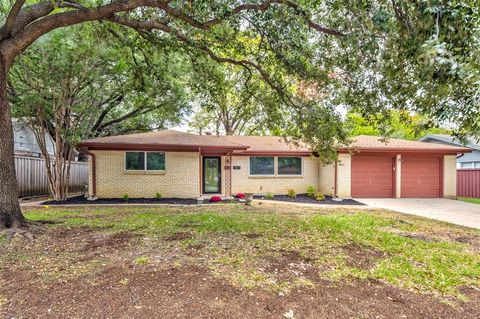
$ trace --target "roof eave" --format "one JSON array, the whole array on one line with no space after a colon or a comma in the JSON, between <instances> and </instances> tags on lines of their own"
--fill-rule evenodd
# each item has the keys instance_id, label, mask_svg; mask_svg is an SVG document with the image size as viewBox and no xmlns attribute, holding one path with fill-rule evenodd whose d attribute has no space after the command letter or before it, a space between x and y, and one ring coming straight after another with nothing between
<instances>
[{"instance_id":1,"label":"roof eave","mask_svg":"<svg viewBox=\"0 0 480 319\"><path fill-rule=\"evenodd\" d=\"M439 148L431 149L409 148L378 148L372 147L370 148L354 147L350 148L338 148L338 152L342 153L349 152L360 152L383 153L389 153L393 152L402 153L402 152L417 153L440 154L438 153L447 154L469 153L473 151L465 148Z\"/></svg>"},{"instance_id":2,"label":"roof eave","mask_svg":"<svg viewBox=\"0 0 480 319\"><path fill-rule=\"evenodd\" d=\"M195 151L204 150L221 151L225 150L229 151L240 150L245 150L249 147L240 145L218 146L207 145L179 144L149 144L127 143L81 143L76 146L82 148L86 148L90 150L147 150L170 151Z\"/></svg>"}]
</instances>

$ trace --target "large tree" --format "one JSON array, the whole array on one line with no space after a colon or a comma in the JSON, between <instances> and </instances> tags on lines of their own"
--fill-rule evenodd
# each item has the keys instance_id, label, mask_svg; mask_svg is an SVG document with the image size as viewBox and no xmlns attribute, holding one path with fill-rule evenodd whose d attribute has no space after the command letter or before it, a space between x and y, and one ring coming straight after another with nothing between
<instances>
[{"instance_id":1,"label":"large tree","mask_svg":"<svg viewBox=\"0 0 480 319\"><path fill-rule=\"evenodd\" d=\"M73 157L76 142L98 136L162 129L169 125L178 123L183 112L187 105L184 92L185 66L177 51L173 52L167 46L155 48L131 35L119 35L113 26L84 24L68 30L55 30L27 50L12 68L9 83L9 97L12 104L12 112L14 116L27 123L33 131L44 157L49 159L46 136L51 136L55 146L53 160L45 160L48 183L52 197L56 200L65 199L68 193L70 170L70 164Z\"/></svg>"},{"instance_id":2,"label":"large tree","mask_svg":"<svg viewBox=\"0 0 480 319\"><path fill-rule=\"evenodd\" d=\"M268 132L269 125L274 123L278 116L274 116L275 108L269 108L268 105L274 97L275 93L267 86L263 82L261 78L238 66L226 65L218 65L210 63L210 67L204 67L209 64L205 61L200 69L193 63L194 70L191 79L191 88L194 93L197 110L188 125L200 131L214 131L218 135L254 135Z\"/></svg>"},{"instance_id":3,"label":"large tree","mask_svg":"<svg viewBox=\"0 0 480 319\"><path fill-rule=\"evenodd\" d=\"M104 21L132 28L153 42L166 38L174 40L179 47L202 53L217 62L236 65L256 74L275 91L289 113L284 132L303 139L319 151L330 150L336 141L344 142L344 137L333 123L340 121L335 109L336 102L371 109L382 107L414 108L433 117L453 120L461 133L471 130L478 134L479 32L479 10L474 0L454 1L429 0L409 1L395 0L359 1L267 0L253 1L231 0L174 1L164 0L58 0L40 1L12 0L12 5L6 5L3 25L0 29L0 147L0 227L22 225L23 219L18 203L13 156L13 142L11 116L6 93L8 73L15 58L39 38L55 29L91 21ZM334 92L332 98L316 103L310 100L292 98L300 80L317 83L321 92ZM451 113L461 111L460 117L452 118Z\"/></svg>"}]
</instances>

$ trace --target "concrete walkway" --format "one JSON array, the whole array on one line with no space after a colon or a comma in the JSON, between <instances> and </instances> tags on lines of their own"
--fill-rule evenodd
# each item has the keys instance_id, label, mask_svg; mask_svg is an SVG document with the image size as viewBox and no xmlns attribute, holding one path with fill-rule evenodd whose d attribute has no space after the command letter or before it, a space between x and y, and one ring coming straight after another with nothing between
<instances>
[{"instance_id":1,"label":"concrete walkway","mask_svg":"<svg viewBox=\"0 0 480 319\"><path fill-rule=\"evenodd\" d=\"M373 207L383 208L399 212L421 216L472 228L480 229L480 205L456 200L444 199L440 198L436 199L428 199L404 198L402 199L355 199L358 201Z\"/></svg>"}]
</instances>

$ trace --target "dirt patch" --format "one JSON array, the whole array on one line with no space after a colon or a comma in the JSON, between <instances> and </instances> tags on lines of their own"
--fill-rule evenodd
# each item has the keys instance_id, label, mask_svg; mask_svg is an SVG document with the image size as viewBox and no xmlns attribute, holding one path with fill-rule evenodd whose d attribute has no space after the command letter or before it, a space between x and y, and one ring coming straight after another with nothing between
<instances>
[{"instance_id":1,"label":"dirt patch","mask_svg":"<svg viewBox=\"0 0 480 319\"><path fill-rule=\"evenodd\" d=\"M261 234L255 233L247 233L249 234L245 234L244 236L249 239L253 239L260 238L261 236Z\"/></svg>"},{"instance_id":2,"label":"dirt patch","mask_svg":"<svg viewBox=\"0 0 480 319\"><path fill-rule=\"evenodd\" d=\"M316 280L318 276L317 271L312 265L313 261L309 257L305 257L301 255L295 251L281 251L279 256L270 256L265 258L265 271L273 276L277 279L282 281L289 280L295 277L302 277L314 280Z\"/></svg>"},{"instance_id":3,"label":"dirt patch","mask_svg":"<svg viewBox=\"0 0 480 319\"><path fill-rule=\"evenodd\" d=\"M377 281L355 281L350 284L342 284L326 281L312 289L295 289L290 293L285 295L261 290L248 290L236 288L222 280L212 276L208 270L191 265L161 269L154 269L147 267L129 267L125 265L118 265L107 269L95 276L89 276L70 281L53 282L43 287L38 286L29 281L24 281L26 274L3 270L1 279L6 283L0 287L0 293L8 298L0 311L1 317L36 318L151 318L155 317L170 318L283 318L288 311L297 318L477 318L480 314L480 305L478 301L461 303L455 308L442 303L432 296L418 294L385 285ZM295 254L286 254L285 258L299 259ZM22 282L20 289L16 283Z\"/></svg>"},{"instance_id":4,"label":"dirt patch","mask_svg":"<svg viewBox=\"0 0 480 319\"><path fill-rule=\"evenodd\" d=\"M386 227L382 229L391 233L396 234L400 236L408 238L421 240L429 242L432 242L439 241L439 239L435 237L422 233L418 232L413 232L391 227Z\"/></svg>"},{"instance_id":5,"label":"dirt patch","mask_svg":"<svg viewBox=\"0 0 480 319\"><path fill-rule=\"evenodd\" d=\"M109 234L105 234L101 233L92 235L91 237L87 239L87 243L82 247L81 251L89 251L94 250L101 247L105 249L110 249L117 250L126 246L129 242L135 236L129 232L118 232L120 233Z\"/></svg>"},{"instance_id":6,"label":"dirt patch","mask_svg":"<svg viewBox=\"0 0 480 319\"><path fill-rule=\"evenodd\" d=\"M173 234L166 237L165 238L166 241L180 241L188 239L190 239L193 237L191 233L185 232L177 232Z\"/></svg>"},{"instance_id":7,"label":"dirt patch","mask_svg":"<svg viewBox=\"0 0 480 319\"><path fill-rule=\"evenodd\" d=\"M356 244L345 245L340 247L347 255L348 257L346 261L349 266L362 269L370 269L374 267L379 259L385 258L387 255L383 252L379 251L363 246Z\"/></svg>"}]
</instances>

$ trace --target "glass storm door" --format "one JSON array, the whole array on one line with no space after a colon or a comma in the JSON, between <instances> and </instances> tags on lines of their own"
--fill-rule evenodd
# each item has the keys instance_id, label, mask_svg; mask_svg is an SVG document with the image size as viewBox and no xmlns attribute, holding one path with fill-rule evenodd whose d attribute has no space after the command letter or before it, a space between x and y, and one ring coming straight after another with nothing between
<instances>
[{"instance_id":1,"label":"glass storm door","mask_svg":"<svg viewBox=\"0 0 480 319\"><path fill-rule=\"evenodd\" d=\"M221 172L220 168L221 162L220 157L203 157L203 193L221 193L220 188L221 190Z\"/></svg>"}]
</instances>

